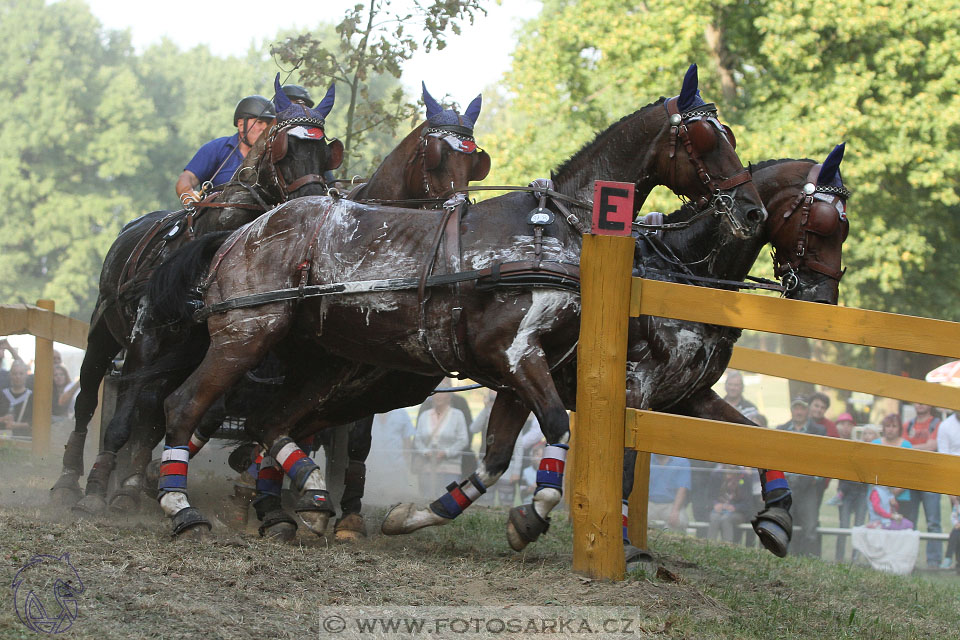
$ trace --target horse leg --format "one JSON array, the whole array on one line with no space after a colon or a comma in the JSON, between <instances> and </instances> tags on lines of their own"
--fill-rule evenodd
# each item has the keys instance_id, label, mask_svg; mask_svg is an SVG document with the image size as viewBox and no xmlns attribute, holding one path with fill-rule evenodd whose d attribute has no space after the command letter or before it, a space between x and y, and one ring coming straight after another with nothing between
<instances>
[{"instance_id":1,"label":"horse leg","mask_svg":"<svg viewBox=\"0 0 960 640\"><path fill-rule=\"evenodd\" d=\"M344 473L343 492L340 503L341 509L341 517L335 524L335 540L342 542L353 541L366 536L366 528L361 512L362 502L365 486L365 463L371 447L372 428L374 416L370 415L351 424L348 436L348 462Z\"/></svg>"},{"instance_id":2,"label":"horse leg","mask_svg":"<svg viewBox=\"0 0 960 640\"><path fill-rule=\"evenodd\" d=\"M152 458L153 448L163 439L164 427L162 405L162 396L158 393L141 394L142 401L138 402L137 428L131 430L130 438L125 447L129 452L127 464L120 460L116 472L121 481L118 489L110 498L109 505L111 510L118 513L131 513L139 507L141 494L146 486L146 469Z\"/></svg>"},{"instance_id":3,"label":"horse leg","mask_svg":"<svg viewBox=\"0 0 960 640\"><path fill-rule=\"evenodd\" d=\"M774 470L758 469L761 483L764 508L752 519L752 525L763 546L778 557L786 557L792 536L792 517L790 513L792 498L789 485L783 472ZM756 426L711 390L707 389L669 409L669 413Z\"/></svg>"},{"instance_id":4,"label":"horse leg","mask_svg":"<svg viewBox=\"0 0 960 640\"><path fill-rule=\"evenodd\" d=\"M83 496L79 484L79 479L83 474L83 464L84 446L89 424L96 410L100 385L114 357L119 353L121 346L113 337L101 315L91 327L88 337L88 346L80 370L80 387L75 404L75 429L70 435L65 446L61 476L51 489L51 502L66 506L76 504Z\"/></svg>"},{"instance_id":5,"label":"horse leg","mask_svg":"<svg viewBox=\"0 0 960 640\"><path fill-rule=\"evenodd\" d=\"M190 505L187 494L187 475L190 452L189 442L194 430L212 404L264 357L285 327L271 326L269 330L260 330L251 323L237 331L211 331L211 336L217 335L201 363L180 387L166 398L164 405L166 420L166 443L161 459L160 477L158 482L159 502L165 514L173 520L173 537L185 533L202 534L202 526L209 530L210 524L200 511ZM219 318L217 324L230 325L230 318Z\"/></svg>"},{"instance_id":6,"label":"horse leg","mask_svg":"<svg viewBox=\"0 0 960 640\"><path fill-rule=\"evenodd\" d=\"M486 439L487 445L484 457L474 474L458 484L451 484L445 494L424 509L413 503L403 503L390 510L382 525L381 532L387 535L406 534L428 526L447 525L488 490L508 468L516 440L530 411L514 392L500 391L491 409Z\"/></svg>"}]
</instances>

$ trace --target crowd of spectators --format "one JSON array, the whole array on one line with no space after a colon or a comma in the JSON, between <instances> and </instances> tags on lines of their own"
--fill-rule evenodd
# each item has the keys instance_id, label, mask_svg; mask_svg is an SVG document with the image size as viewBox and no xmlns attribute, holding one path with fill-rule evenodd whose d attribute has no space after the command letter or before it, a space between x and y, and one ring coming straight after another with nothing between
<instances>
[{"instance_id":1,"label":"crowd of spectators","mask_svg":"<svg viewBox=\"0 0 960 640\"><path fill-rule=\"evenodd\" d=\"M0 366L0 431L10 436L27 437L32 436L33 422L33 375L29 363L25 362L14 347L4 338L0 338L0 360L9 359L11 363L8 369ZM62 362L61 354L56 349L53 353L53 388L51 412L54 425L60 425L73 418L73 404L79 388L79 381L71 377L69 370Z\"/></svg>"}]
</instances>

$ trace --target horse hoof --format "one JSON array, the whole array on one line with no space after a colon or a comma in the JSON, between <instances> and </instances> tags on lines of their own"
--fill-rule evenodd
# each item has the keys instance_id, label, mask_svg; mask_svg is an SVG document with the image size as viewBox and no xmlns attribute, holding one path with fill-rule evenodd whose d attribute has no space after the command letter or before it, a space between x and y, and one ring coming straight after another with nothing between
<instances>
[{"instance_id":1,"label":"horse hoof","mask_svg":"<svg viewBox=\"0 0 960 640\"><path fill-rule=\"evenodd\" d=\"M98 516L103 514L107 507L105 499L101 496L97 494L88 494L75 504L72 509L75 514L83 516L86 515Z\"/></svg>"},{"instance_id":2,"label":"horse hoof","mask_svg":"<svg viewBox=\"0 0 960 640\"><path fill-rule=\"evenodd\" d=\"M353 513L345 516L336 522L334 532L336 542L347 543L354 542L366 537L366 530L364 520L361 514Z\"/></svg>"},{"instance_id":3,"label":"horse hoof","mask_svg":"<svg viewBox=\"0 0 960 640\"><path fill-rule=\"evenodd\" d=\"M756 521L753 525L754 530L759 538L761 543L768 551L781 558L786 556L788 552L789 542L789 537L785 529L775 522L764 519Z\"/></svg>"},{"instance_id":4,"label":"horse hoof","mask_svg":"<svg viewBox=\"0 0 960 640\"><path fill-rule=\"evenodd\" d=\"M173 522L174 528L172 534L173 538L197 541L203 539L212 528L211 523L204 517L200 511L193 507L186 507L178 512L173 516Z\"/></svg>"},{"instance_id":5,"label":"horse hoof","mask_svg":"<svg viewBox=\"0 0 960 640\"><path fill-rule=\"evenodd\" d=\"M298 500L295 511L306 526L314 533L318 535L324 535L331 517L335 515L335 511L330 505L330 497L328 492L324 490L307 490Z\"/></svg>"},{"instance_id":6,"label":"horse hoof","mask_svg":"<svg viewBox=\"0 0 960 640\"><path fill-rule=\"evenodd\" d=\"M410 533L416 529L410 527L407 523L414 520L418 511L417 505L410 503L402 503L393 507L388 513L381 526L381 533L385 535L400 535Z\"/></svg>"},{"instance_id":7,"label":"horse hoof","mask_svg":"<svg viewBox=\"0 0 960 640\"><path fill-rule=\"evenodd\" d=\"M507 539L510 546L514 551L522 551L529 543L534 541L542 534L546 533L549 528L549 519L545 520L537 513L532 504L527 504L510 509L507 527Z\"/></svg>"},{"instance_id":8,"label":"horse hoof","mask_svg":"<svg viewBox=\"0 0 960 640\"><path fill-rule=\"evenodd\" d=\"M137 511L140 503L138 499L131 495L127 494L119 494L114 496L109 505L111 512L118 514L129 514Z\"/></svg>"},{"instance_id":9,"label":"horse hoof","mask_svg":"<svg viewBox=\"0 0 960 640\"><path fill-rule=\"evenodd\" d=\"M76 487L55 487L51 489L50 500L51 504L62 507L74 507L83 497L83 493L78 484Z\"/></svg>"},{"instance_id":10,"label":"horse hoof","mask_svg":"<svg viewBox=\"0 0 960 640\"><path fill-rule=\"evenodd\" d=\"M296 521L284 511L278 509L267 513L263 518L263 522L259 529L259 534L264 537L283 542L289 542L294 539L298 527Z\"/></svg>"},{"instance_id":11,"label":"horse hoof","mask_svg":"<svg viewBox=\"0 0 960 640\"><path fill-rule=\"evenodd\" d=\"M638 566L642 563L650 563L654 561L652 554L649 551L635 547L631 544L624 544L624 553L627 570L630 570Z\"/></svg>"},{"instance_id":12,"label":"horse hoof","mask_svg":"<svg viewBox=\"0 0 960 640\"><path fill-rule=\"evenodd\" d=\"M301 520L308 529L320 537L325 534L331 515L330 513L317 511L296 512Z\"/></svg>"}]
</instances>

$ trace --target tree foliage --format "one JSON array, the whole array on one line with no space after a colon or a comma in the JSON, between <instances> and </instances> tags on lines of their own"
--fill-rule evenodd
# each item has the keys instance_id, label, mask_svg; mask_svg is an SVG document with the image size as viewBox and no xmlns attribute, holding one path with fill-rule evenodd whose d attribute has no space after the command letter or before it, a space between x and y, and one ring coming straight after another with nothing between
<instances>
[{"instance_id":1,"label":"tree foliage","mask_svg":"<svg viewBox=\"0 0 960 640\"><path fill-rule=\"evenodd\" d=\"M960 160L957 80L960 73L960 2L949 1L835 0L695 0L685 3L626 2L610 0L546 0L541 15L524 27L503 89L509 103L499 110L504 116L484 141L494 157L494 180L523 181L546 173L610 123L663 95L676 95L686 65L698 62L703 97L718 104L723 119L734 127L744 162L776 157L823 158L837 142L848 141L842 175L855 194L850 204L851 236L844 248L848 271L840 289L844 304L960 320L960 266L957 261ZM653 199L654 207L673 208L669 201Z\"/></svg>"},{"instance_id":2,"label":"tree foliage","mask_svg":"<svg viewBox=\"0 0 960 640\"><path fill-rule=\"evenodd\" d=\"M287 64L297 66L304 81L315 86L324 86L331 81L337 81L339 100L346 102L343 138L345 149L345 157L341 173L348 177L359 170L366 173L376 165L362 162L371 137L386 133L392 138L399 123L415 118L417 112L416 105L405 98L402 88L387 79L400 77L403 65L421 46L427 51L446 47L447 30L458 35L464 22L472 23L476 13L485 13L479 0L413 0L407 9L398 9L388 0L368 0L365 4L356 4L335 27L337 40L332 42L321 34L307 33L287 38L273 46L272 52ZM392 84L390 92L383 90Z\"/></svg>"}]
</instances>

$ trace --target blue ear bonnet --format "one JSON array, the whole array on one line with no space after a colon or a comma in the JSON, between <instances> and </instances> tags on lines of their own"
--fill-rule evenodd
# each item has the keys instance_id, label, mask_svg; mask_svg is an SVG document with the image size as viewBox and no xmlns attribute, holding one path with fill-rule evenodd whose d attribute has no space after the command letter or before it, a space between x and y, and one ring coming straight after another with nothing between
<instances>
[{"instance_id":1,"label":"blue ear bonnet","mask_svg":"<svg viewBox=\"0 0 960 640\"><path fill-rule=\"evenodd\" d=\"M478 95L468 106L464 114L459 114L452 110L444 110L440 104L429 94L424 83L422 83L422 90L424 102L426 106L426 115L428 124L435 127L446 126L458 126L467 128L472 132L480 113L482 100L482 96Z\"/></svg>"},{"instance_id":2,"label":"blue ear bonnet","mask_svg":"<svg viewBox=\"0 0 960 640\"><path fill-rule=\"evenodd\" d=\"M283 91L280 82L280 76L278 72L275 78L275 95L273 99L279 121L287 120L292 118L305 116L315 118L323 121L332 109L335 99L335 83L331 84L324 97L316 107L311 109L303 105L293 103Z\"/></svg>"},{"instance_id":3,"label":"blue ear bonnet","mask_svg":"<svg viewBox=\"0 0 960 640\"><path fill-rule=\"evenodd\" d=\"M841 162L843 158L845 147L845 142L836 146L830 153L823 163L817 181L817 186L829 186L843 188L843 183L839 168Z\"/></svg>"},{"instance_id":4,"label":"blue ear bonnet","mask_svg":"<svg viewBox=\"0 0 960 640\"><path fill-rule=\"evenodd\" d=\"M677 102L677 108L681 113L706 105L705 101L701 98L698 87L698 76L696 64L691 64L686 72L683 83Z\"/></svg>"}]
</instances>

